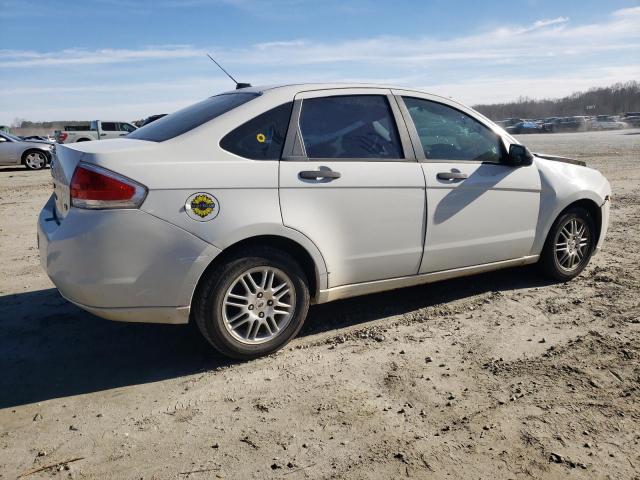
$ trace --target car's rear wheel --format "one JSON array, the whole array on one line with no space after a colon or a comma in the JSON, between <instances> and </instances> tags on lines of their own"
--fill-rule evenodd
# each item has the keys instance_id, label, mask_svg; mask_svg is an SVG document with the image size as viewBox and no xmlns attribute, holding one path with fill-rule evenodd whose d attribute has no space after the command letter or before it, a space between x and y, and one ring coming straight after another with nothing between
<instances>
[{"instance_id":1,"label":"car's rear wheel","mask_svg":"<svg viewBox=\"0 0 640 480\"><path fill-rule=\"evenodd\" d=\"M595 245L595 222L589 211L575 206L561 214L552 227L547 238L541 257L540 264L544 272L553 278L562 281L568 281L579 275L589 262Z\"/></svg>"},{"instance_id":2,"label":"car's rear wheel","mask_svg":"<svg viewBox=\"0 0 640 480\"><path fill-rule=\"evenodd\" d=\"M308 282L302 270L295 260L282 251L270 248L254 248L232 258L210 271L199 288L194 299L194 319L205 338L220 352L232 358L249 359L269 354L283 347L299 332L305 320L309 305Z\"/></svg>"},{"instance_id":3,"label":"car's rear wheel","mask_svg":"<svg viewBox=\"0 0 640 480\"><path fill-rule=\"evenodd\" d=\"M47 165L48 159L47 155L43 152L38 150L29 150L24 153L22 158L23 162L27 169L34 170L39 170L43 168Z\"/></svg>"}]
</instances>

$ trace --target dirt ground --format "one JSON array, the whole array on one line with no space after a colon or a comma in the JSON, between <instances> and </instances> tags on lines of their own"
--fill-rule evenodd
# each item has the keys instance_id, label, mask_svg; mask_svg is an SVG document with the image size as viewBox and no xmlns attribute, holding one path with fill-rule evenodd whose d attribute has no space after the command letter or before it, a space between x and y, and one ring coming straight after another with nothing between
<instances>
[{"instance_id":1,"label":"dirt ground","mask_svg":"<svg viewBox=\"0 0 640 480\"><path fill-rule=\"evenodd\" d=\"M613 186L611 225L604 249L577 280L566 284L549 283L532 268L520 268L313 307L302 335L281 352L267 358L243 363L230 362L213 352L191 327L115 323L101 320L70 305L59 296L39 265L35 234L36 215L50 193L49 171L33 172L9 168L0 169L0 478L8 479L42 466L61 464L26 478L134 478L138 479L281 478L411 478L518 479L522 478L639 479L640 471L640 130L527 136L522 139L532 150L581 158L607 175Z\"/></svg>"}]
</instances>

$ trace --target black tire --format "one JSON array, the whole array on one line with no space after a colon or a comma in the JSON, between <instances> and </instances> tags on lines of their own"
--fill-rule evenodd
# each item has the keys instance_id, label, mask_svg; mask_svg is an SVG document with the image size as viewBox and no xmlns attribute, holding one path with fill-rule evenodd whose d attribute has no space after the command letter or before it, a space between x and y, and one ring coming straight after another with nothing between
<instances>
[{"instance_id":1,"label":"black tire","mask_svg":"<svg viewBox=\"0 0 640 480\"><path fill-rule=\"evenodd\" d=\"M22 164L29 170L39 170L44 169L48 165L50 161L50 157L47 153L37 149L31 149L25 151L22 155ZM44 162L39 166L35 166L28 163L27 157L32 154L38 154L44 156Z\"/></svg>"},{"instance_id":2,"label":"black tire","mask_svg":"<svg viewBox=\"0 0 640 480\"><path fill-rule=\"evenodd\" d=\"M80 139L79 139L75 142L77 143L91 141L91 140L86 138L82 138Z\"/></svg>"},{"instance_id":3,"label":"black tire","mask_svg":"<svg viewBox=\"0 0 640 480\"><path fill-rule=\"evenodd\" d=\"M539 265L544 274L556 280L563 282L567 282L579 275L588 264L594 250L595 246L597 240L595 236L596 231L594 218L588 210L578 207L573 207L563 212L556 220L549 231L539 262ZM565 268L560 262L556 253L556 246L562 229L573 219L577 219L586 225L587 231L585 237L589 240L584 255L581 260L569 269Z\"/></svg>"},{"instance_id":4,"label":"black tire","mask_svg":"<svg viewBox=\"0 0 640 480\"><path fill-rule=\"evenodd\" d=\"M243 251L207 273L194 295L193 308L193 317L200 331L208 342L222 354L235 359L246 360L264 356L279 350L298 334L305 321L309 306L310 298L307 278L299 265L291 256L280 250L268 247L255 247ZM225 325L223 313L225 295L239 276L245 272L257 267L269 267L278 269L287 275L295 291L295 303L290 320L276 336L263 343L253 344L243 343L233 336Z\"/></svg>"}]
</instances>

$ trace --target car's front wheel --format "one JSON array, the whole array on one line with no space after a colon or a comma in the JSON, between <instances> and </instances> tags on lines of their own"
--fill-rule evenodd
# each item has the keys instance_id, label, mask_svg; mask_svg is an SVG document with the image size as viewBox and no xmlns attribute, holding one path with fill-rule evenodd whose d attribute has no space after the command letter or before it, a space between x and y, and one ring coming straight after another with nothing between
<instances>
[{"instance_id":1,"label":"car's front wheel","mask_svg":"<svg viewBox=\"0 0 640 480\"><path fill-rule=\"evenodd\" d=\"M249 359L269 354L283 347L299 332L305 320L309 305L309 294L308 283L304 273L296 261L286 253L272 248L254 248L232 258L207 273L194 298L194 319L205 338L220 352L232 358Z\"/></svg>"},{"instance_id":2,"label":"car's front wheel","mask_svg":"<svg viewBox=\"0 0 640 480\"><path fill-rule=\"evenodd\" d=\"M43 168L47 165L48 161L48 157L44 152L37 150L28 150L23 156L22 160L27 169L34 170L39 170Z\"/></svg>"},{"instance_id":3,"label":"car's front wheel","mask_svg":"<svg viewBox=\"0 0 640 480\"><path fill-rule=\"evenodd\" d=\"M555 279L562 281L568 281L579 275L589 262L595 246L595 223L593 217L589 211L575 206L561 214L552 227L547 238L540 260L540 265L545 273Z\"/></svg>"}]
</instances>

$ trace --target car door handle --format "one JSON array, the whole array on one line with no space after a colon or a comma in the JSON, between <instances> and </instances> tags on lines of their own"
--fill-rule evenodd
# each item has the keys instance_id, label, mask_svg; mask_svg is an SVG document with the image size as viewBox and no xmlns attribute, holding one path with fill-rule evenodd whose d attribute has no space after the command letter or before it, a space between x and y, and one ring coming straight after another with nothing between
<instances>
[{"instance_id":1,"label":"car door handle","mask_svg":"<svg viewBox=\"0 0 640 480\"><path fill-rule=\"evenodd\" d=\"M440 172L438 173L437 174L437 178L443 180L460 180L468 178L467 174L459 172Z\"/></svg>"},{"instance_id":2,"label":"car door handle","mask_svg":"<svg viewBox=\"0 0 640 480\"><path fill-rule=\"evenodd\" d=\"M329 169L324 170L306 171L299 171L299 177L302 179L314 180L321 179L331 179L329 180L337 179L341 177L341 173L339 172L333 171Z\"/></svg>"}]
</instances>

